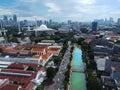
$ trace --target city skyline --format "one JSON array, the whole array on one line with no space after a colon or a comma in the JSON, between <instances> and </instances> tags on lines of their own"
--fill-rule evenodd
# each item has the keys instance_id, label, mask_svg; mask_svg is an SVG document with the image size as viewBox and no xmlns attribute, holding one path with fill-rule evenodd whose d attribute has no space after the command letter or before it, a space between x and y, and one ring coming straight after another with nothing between
<instances>
[{"instance_id":1,"label":"city skyline","mask_svg":"<svg viewBox=\"0 0 120 90\"><path fill-rule=\"evenodd\" d=\"M60 1L56 0L15 0L9 1L11 0L6 0L4 1L0 1L0 16L2 19L3 15L7 15L12 16L14 14L16 14L17 15L19 20L25 20L23 19L31 20L35 20L35 18L39 19L40 20L47 20L52 19L56 21L64 21L68 20L79 21L91 21L95 19L103 19L111 17L113 17L116 21L120 14L119 10L120 6L119 7L120 1L120 0L85 0L77 1L79 0L58 0Z\"/></svg>"}]
</instances>

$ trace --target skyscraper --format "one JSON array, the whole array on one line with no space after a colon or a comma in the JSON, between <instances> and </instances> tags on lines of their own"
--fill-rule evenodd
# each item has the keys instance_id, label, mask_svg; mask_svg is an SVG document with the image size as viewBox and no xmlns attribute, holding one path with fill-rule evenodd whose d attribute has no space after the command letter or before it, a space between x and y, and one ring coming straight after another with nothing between
<instances>
[{"instance_id":1,"label":"skyscraper","mask_svg":"<svg viewBox=\"0 0 120 90\"><path fill-rule=\"evenodd\" d=\"M68 20L68 25L69 25L73 22L71 20Z\"/></svg>"},{"instance_id":2,"label":"skyscraper","mask_svg":"<svg viewBox=\"0 0 120 90\"><path fill-rule=\"evenodd\" d=\"M50 26L52 23L52 19L50 19L49 22Z\"/></svg>"},{"instance_id":3,"label":"skyscraper","mask_svg":"<svg viewBox=\"0 0 120 90\"><path fill-rule=\"evenodd\" d=\"M97 27L98 23L96 22L92 22L92 31L96 31L97 29Z\"/></svg>"},{"instance_id":4,"label":"skyscraper","mask_svg":"<svg viewBox=\"0 0 120 90\"><path fill-rule=\"evenodd\" d=\"M37 25L39 26L42 25L42 20L38 20L40 21L37 21Z\"/></svg>"},{"instance_id":5,"label":"skyscraper","mask_svg":"<svg viewBox=\"0 0 120 90\"><path fill-rule=\"evenodd\" d=\"M12 18L9 18L9 26L13 26L14 25L13 22Z\"/></svg>"},{"instance_id":6,"label":"skyscraper","mask_svg":"<svg viewBox=\"0 0 120 90\"><path fill-rule=\"evenodd\" d=\"M24 20L24 26L28 26L28 21L26 20Z\"/></svg>"},{"instance_id":7,"label":"skyscraper","mask_svg":"<svg viewBox=\"0 0 120 90\"><path fill-rule=\"evenodd\" d=\"M17 16L15 15L13 15L13 21L15 27L17 24Z\"/></svg>"},{"instance_id":8,"label":"skyscraper","mask_svg":"<svg viewBox=\"0 0 120 90\"><path fill-rule=\"evenodd\" d=\"M0 20L0 29L4 28L3 27L3 22L4 21Z\"/></svg>"},{"instance_id":9,"label":"skyscraper","mask_svg":"<svg viewBox=\"0 0 120 90\"><path fill-rule=\"evenodd\" d=\"M114 22L114 21L112 17L110 17L110 22Z\"/></svg>"},{"instance_id":10,"label":"skyscraper","mask_svg":"<svg viewBox=\"0 0 120 90\"><path fill-rule=\"evenodd\" d=\"M5 14L3 17L3 25L5 28L8 24L8 18Z\"/></svg>"},{"instance_id":11,"label":"skyscraper","mask_svg":"<svg viewBox=\"0 0 120 90\"><path fill-rule=\"evenodd\" d=\"M6 15L4 15L3 18L4 21L8 21L8 19Z\"/></svg>"},{"instance_id":12,"label":"skyscraper","mask_svg":"<svg viewBox=\"0 0 120 90\"><path fill-rule=\"evenodd\" d=\"M120 27L120 18L118 18L117 23Z\"/></svg>"}]
</instances>

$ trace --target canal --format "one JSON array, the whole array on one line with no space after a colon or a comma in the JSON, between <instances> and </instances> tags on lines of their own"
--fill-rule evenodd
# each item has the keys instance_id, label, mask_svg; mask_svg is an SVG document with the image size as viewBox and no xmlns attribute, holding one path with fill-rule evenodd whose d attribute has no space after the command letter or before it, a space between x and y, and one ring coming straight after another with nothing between
<instances>
[{"instance_id":1,"label":"canal","mask_svg":"<svg viewBox=\"0 0 120 90\"><path fill-rule=\"evenodd\" d=\"M73 55L72 68L72 72L71 79L70 84L71 82L70 86L70 90L86 90L86 84L85 75L83 71L84 71L84 65L82 61L82 53L81 49L80 49L76 47L74 49Z\"/></svg>"}]
</instances>

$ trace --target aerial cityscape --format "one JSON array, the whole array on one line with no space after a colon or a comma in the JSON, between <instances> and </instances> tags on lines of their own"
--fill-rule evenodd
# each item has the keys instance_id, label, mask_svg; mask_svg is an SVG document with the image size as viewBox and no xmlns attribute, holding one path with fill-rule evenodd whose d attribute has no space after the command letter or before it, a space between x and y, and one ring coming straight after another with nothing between
<instances>
[{"instance_id":1,"label":"aerial cityscape","mask_svg":"<svg viewBox=\"0 0 120 90\"><path fill-rule=\"evenodd\" d=\"M0 0L0 90L120 90L120 10L119 12L120 4L120 0Z\"/></svg>"}]
</instances>

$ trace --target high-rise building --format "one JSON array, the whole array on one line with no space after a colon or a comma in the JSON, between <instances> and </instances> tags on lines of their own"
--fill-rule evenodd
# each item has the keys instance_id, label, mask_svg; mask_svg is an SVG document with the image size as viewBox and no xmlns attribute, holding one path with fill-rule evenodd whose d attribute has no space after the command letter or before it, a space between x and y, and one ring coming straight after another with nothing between
<instances>
[{"instance_id":1,"label":"high-rise building","mask_svg":"<svg viewBox=\"0 0 120 90\"><path fill-rule=\"evenodd\" d=\"M40 21L37 21L37 25L39 26L42 25L42 20L38 20Z\"/></svg>"},{"instance_id":2,"label":"high-rise building","mask_svg":"<svg viewBox=\"0 0 120 90\"><path fill-rule=\"evenodd\" d=\"M118 18L117 23L119 26L120 24L120 18Z\"/></svg>"},{"instance_id":3,"label":"high-rise building","mask_svg":"<svg viewBox=\"0 0 120 90\"><path fill-rule=\"evenodd\" d=\"M96 22L92 22L92 31L96 31L97 29L98 23Z\"/></svg>"},{"instance_id":4,"label":"high-rise building","mask_svg":"<svg viewBox=\"0 0 120 90\"><path fill-rule=\"evenodd\" d=\"M50 19L49 22L50 26L52 23L52 19Z\"/></svg>"},{"instance_id":5,"label":"high-rise building","mask_svg":"<svg viewBox=\"0 0 120 90\"><path fill-rule=\"evenodd\" d=\"M3 22L4 21L0 20L0 29L4 28L3 27Z\"/></svg>"},{"instance_id":6,"label":"high-rise building","mask_svg":"<svg viewBox=\"0 0 120 90\"><path fill-rule=\"evenodd\" d=\"M15 15L13 15L13 21L15 27L17 24L17 16Z\"/></svg>"},{"instance_id":7,"label":"high-rise building","mask_svg":"<svg viewBox=\"0 0 120 90\"><path fill-rule=\"evenodd\" d=\"M6 27L8 24L8 18L5 14L3 17L3 27Z\"/></svg>"},{"instance_id":8,"label":"high-rise building","mask_svg":"<svg viewBox=\"0 0 120 90\"><path fill-rule=\"evenodd\" d=\"M109 23L109 24L113 24L114 23L114 19L111 17L110 16Z\"/></svg>"},{"instance_id":9,"label":"high-rise building","mask_svg":"<svg viewBox=\"0 0 120 90\"><path fill-rule=\"evenodd\" d=\"M71 20L68 20L68 25L69 25L73 22Z\"/></svg>"},{"instance_id":10,"label":"high-rise building","mask_svg":"<svg viewBox=\"0 0 120 90\"><path fill-rule=\"evenodd\" d=\"M3 18L4 21L8 21L8 19L6 15L4 15Z\"/></svg>"},{"instance_id":11,"label":"high-rise building","mask_svg":"<svg viewBox=\"0 0 120 90\"><path fill-rule=\"evenodd\" d=\"M13 21L11 17L9 20L9 26L13 26L13 24L14 26Z\"/></svg>"},{"instance_id":12,"label":"high-rise building","mask_svg":"<svg viewBox=\"0 0 120 90\"><path fill-rule=\"evenodd\" d=\"M49 22L46 20L44 22L45 25L48 25Z\"/></svg>"},{"instance_id":13,"label":"high-rise building","mask_svg":"<svg viewBox=\"0 0 120 90\"><path fill-rule=\"evenodd\" d=\"M24 20L24 26L28 26L28 21L26 20Z\"/></svg>"},{"instance_id":14,"label":"high-rise building","mask_svg":"<svg viewBox=\"0 0 120 90\"><path fill-rule=\"evenodd\" d=\"M110 22L114 22L114 21L112 17L110 17Z\"/></svg>"}]
</instances>

